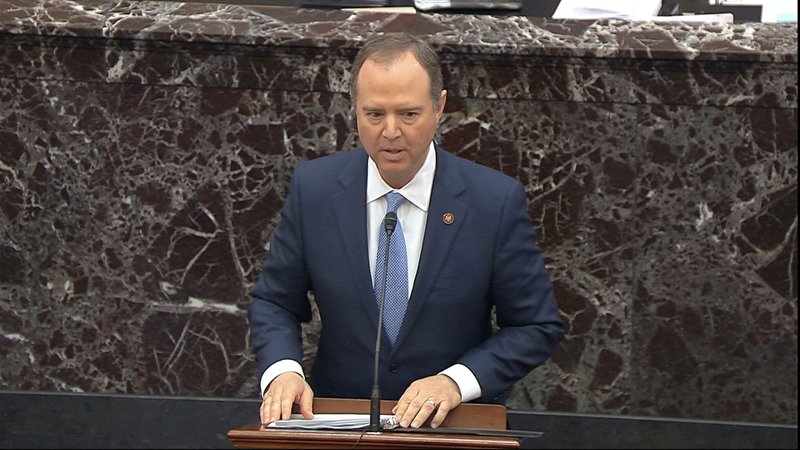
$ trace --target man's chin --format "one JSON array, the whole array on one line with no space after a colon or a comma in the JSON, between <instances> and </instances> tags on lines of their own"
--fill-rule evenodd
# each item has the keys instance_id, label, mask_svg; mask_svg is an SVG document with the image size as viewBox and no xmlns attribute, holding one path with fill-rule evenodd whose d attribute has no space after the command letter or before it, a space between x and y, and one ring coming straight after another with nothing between
<instances>
[{"instance_id":1,"label":"man's chin","mask_svg":"<svg viewBox=\"0 0 800 450\"><path fill-rule=\"evenodd\" d=\"M409 176L407 165L395 164L378 164L378 171L385 182L397 190L409 182L413 175Z\"/></svg>"}]
</instances>

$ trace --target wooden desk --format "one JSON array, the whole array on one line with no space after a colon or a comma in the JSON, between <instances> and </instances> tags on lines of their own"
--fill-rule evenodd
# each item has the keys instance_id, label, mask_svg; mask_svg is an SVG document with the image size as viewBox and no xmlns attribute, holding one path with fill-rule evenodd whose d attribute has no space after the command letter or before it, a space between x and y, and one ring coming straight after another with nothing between
<instances>
[{"instance_id":1,"label":"wooden desk","mask_svg":"<svg viewBox=\"0 0 800 450\"><path fill-rule=\"evenodd\" d=\"M251 424L228 431L228 437L234 447L241 448L292 448L299 449L368 448L456 448L464 449L485 448L519 448L519 439L507 437L494 437L460 434L413 433L403 432L372 432L350 431L265 429L259 424ZM497 430L506 430L506 408L500 405L463 404L449 413L442 427L447 428L475 428ZM314 402L314 413L346 413L369 414L369 401L353 399L334 399L316 398ZM381 401L381 414L391 414L395 401Z\"/></svg>"}]
</instances>

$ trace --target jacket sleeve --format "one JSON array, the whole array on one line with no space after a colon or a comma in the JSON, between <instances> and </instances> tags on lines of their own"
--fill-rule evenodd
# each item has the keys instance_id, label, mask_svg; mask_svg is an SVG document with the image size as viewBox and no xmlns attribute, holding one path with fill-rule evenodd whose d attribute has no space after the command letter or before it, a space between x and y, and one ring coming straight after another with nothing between
<instances>
[{"instance_id":1,"label":"jacket sleeve","mask_svg":"<svg viewBox=\"0 0 800 450\"><path fill-rule=\"evenodd\" d=\"M554 296L552 285L536 240L531 221L527 213L527 201L522 185L515 181L509 189L504 200L494 244L490 292L496 311L498 331L481 344L465 353L459 361L473 371L481 386L481 400L485 402L496 402L511 385L547 360L563 336L563 326Z\"/></svg>"},{"instance_id":2,"label":"jacket sleeve","mask_svg":"<svg viewBox=\"0 0 800 450\"><path fill-rule=\"evenodd\" d=\"M298 172L295 172L289 190L288 196L281 213L281 218L270 240L267 257L264 262L258 279L251 291L251 302L249 309L250 344L256 356L259 377L271 364L283 359L291 359L301 363L303 353L301 328L300 323L311 320L311 309L308 297L310 283L304 260L302 233L302 217L301 192Z\"/></svg>"}]
</instances>

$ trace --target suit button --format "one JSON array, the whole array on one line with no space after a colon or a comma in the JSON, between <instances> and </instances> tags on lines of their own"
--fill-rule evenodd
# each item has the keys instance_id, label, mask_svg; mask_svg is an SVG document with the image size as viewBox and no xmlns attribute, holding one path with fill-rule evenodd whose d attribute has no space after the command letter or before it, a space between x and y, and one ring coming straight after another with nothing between
<instances>
[{"instance_id":1,"label":"suit button","mask_svg":"<svg viewBox=\"0 0 800 450\"><path fill-rule=\"evenodd\" d=\"M392 373L396 373L399 371L400 365L395 363L393 363L389 365L389 371Z\"/></svg>"}]
</instances>

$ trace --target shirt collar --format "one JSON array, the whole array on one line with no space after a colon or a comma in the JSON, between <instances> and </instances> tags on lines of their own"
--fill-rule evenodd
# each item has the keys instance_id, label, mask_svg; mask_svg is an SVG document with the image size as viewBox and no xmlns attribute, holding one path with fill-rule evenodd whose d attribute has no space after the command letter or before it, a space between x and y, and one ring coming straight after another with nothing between
<instances>
[{"instance_id":1,"label":"shirt collar","mask_svg":"<svg viewBox=\"0 0 800 450\"><path fill-rule=\"evenodd\" d=\"M429 205L436 164L435 147L433 141L429 146L427 155L423 165L411 181L399 189L395 189L388 185L382 178L374 161L368 157L367 190L367 202L368 204L382 197L387 193L395 190L404 196L406 200L413 204L423 211L427 212Z\"/></svg>"}]
</instances>

